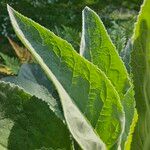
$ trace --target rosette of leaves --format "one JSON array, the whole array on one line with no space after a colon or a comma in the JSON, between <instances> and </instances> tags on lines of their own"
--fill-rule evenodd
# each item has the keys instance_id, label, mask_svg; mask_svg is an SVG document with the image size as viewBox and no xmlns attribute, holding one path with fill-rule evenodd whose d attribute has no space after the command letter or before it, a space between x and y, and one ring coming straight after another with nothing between
<instances>
[{"instance_id":1,"label":"rosette of leaves","mask_svg":"<svg viewBox=\"0 0 150 150\"><path fill-rule=\"evenodd\" d=\"M20 14L8 5L8 10L12 25L17 35L29 51L39 65L28 64L23 65L17 77L8 77L0 81L0 92L1 96L0 103L0 117L2 118L0 122L0 141L2 149L22 149L23 145L25 149L82 149L86 150L127 149L131 148L132 135L137 119L137 112L135 108L135 104L133 84L123 62L120 57L115 47L110 39L102 22L96 13L87 7L83 11L83 21L80 54L78 54L70 44L39 24L28 18ZM143 4L147 5L150 1L148 0Z\"/></svg>"}]
</instances>

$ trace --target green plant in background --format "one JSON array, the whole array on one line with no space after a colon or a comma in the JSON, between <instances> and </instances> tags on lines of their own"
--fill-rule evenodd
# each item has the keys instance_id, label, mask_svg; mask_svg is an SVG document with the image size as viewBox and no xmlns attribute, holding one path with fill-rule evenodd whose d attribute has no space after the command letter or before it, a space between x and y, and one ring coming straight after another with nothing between
<instances>
[{"instance_id":1,"label":"green plant in background","mask_svg":"<svg viewBox=\"0 0 150 150\"><path fill-rule=\"evenodd\" d=\"M0 72L1 74L10 75L17 75L20 68L21 64L28 63L32 63L34 61L31 55L27 49L22 47L21 47L11 39L8 37L9 42L11 45L17 56L17 58L15 57L11 57L5 54L0 52L0 56L3 60L3 63L0 64Z\"/></svg>"},{"instance_id":2,"label":"green plant in background","mask_svg":"<svg viewBox=\"0 0 150 150\"><path fill-rule=\"evenodd\" d=\"M14 33L10 23L8 14L6 8L6 4L8 3L15 8L20 12L30 17L34 20L38 22L48 28L49 28L57 35L68 41L77 51L79 50L81 30L80 25L81 27L81 12L84 7L88 5L89 6L96 11L101 18L111 37L114 44L118 49L119 51L125 46L120 44L125 42L126 44L132 33L133 18L136 16L139 9L140 4L142 0L122 0L124 1L117 0L113 0L113 4L110 0L102 1L104 0L81 0L83 1L78 0L74 1L68 0L50 0L46 1L36 0L27 0L21 1L7 0L1 0L0 3L1 12L0 19L0 51L9 57L16 57L13 52L11 47L7 39L7 35L8 36L15 41L20 45L19 41ZM8 72L5 68L1 66L0 73L0 78L4 75L6 76ZM117 31L117 26L125 32ZM9 71L9 74L17 74L15 72ZM12 69L7 66L11 71ZM116 33L118 33L117 35L116 37Z\"/></svg>"},{"instance_id":3,"label":"green plant in background","mask_svg":"<svg viewBox=\"0 0 150 150\"><path fill-rule=\"evenodd\" d=\"M11 37L14 41L19 42L11 27L8 14L7 12L6 5L8 3L17 10L25 15L30 17L37 22L50 29L55 33L70 42L73 46L79 50L80 37L81 27L80 29L82 19L81 18L81 12L85 6L88 6L97 12L101 17L107 29L111 28L112 24L113 26L112 21L121 26L125 27L126 32L132 33L132 30L130 31L132 24L132 18L137 15L142 0L112 0L98 0L71 0L48 0L44 1L38 0L25 0L21 1L11 0L1 0L0 3L1 12L0 19L0 48L2 52L10 56L14 56L8 43L7 36ZM67 33L65 28L69 29ZM126 23L129 24L126 28ZM78 31L78 34L74 33ZM62 33L59 32L64 32ZM128 40L128 35L127 38Z\"/></svg>"},{"instance_id":4,"label":"green plant in background","mask_svg":"<svg viewBox=\"0 0 150 150\"><path fill-rule=\"evenodd\" d=\"M62 27L60 30L56 25L55 27L55 33L59 36L63 38L70 43L71 43L74 48L77 49L79 48L80 42L79 44L80 38L79 39L80 35L78 34L80 34L78 30L77 32L77 30L70 27L62 26Z\"/></svg>"},{"instance_id":5,"label":"green plant in background","mask_svg":"<svg viewBox=\"0 0 150 150\"><path fill-rule=\"evenodd\" d=\"M119 54L125 47L127 39L126 35L126 31L125 28L121 27L117 24L115 23L117 22L113 22L113 26L111 28L110 27L108 31L113 42L116 47L116 48L118 51Z\"/></svg>"},{"instance_id":6,"label":"green plant in background","mask_svg":"<svg viewBox=\"0 0 150 150\"><path fill-rule=\"evenodd\" d=\"M13 74L11 75L16 74L17 74L20 67L20 64L18 59L13 57L10 57L0 52L0 57L3 59L4 63L1 63L0 66L0 72L5 74L9 75Z\"/></svg>"},{"instance_id":7,"label":"green plant in background","mask_svg":"<svg viewBox=\"0 0 150 150\"><path fill-rule=\"evenodd\" d=\"M83 11L82 34L80 50L80 56L70 44L42 26L28 18L20 14L8 6L8 10L13 27L17 35L33 56L38 64L24 64L21 68L18 76L4 78L0 82L0 117L2 118L0 122L0 137L1 149L22 149L23 145L25 149L83 149L88 150L111 149L139 149L143 148L148 149L150 145L148 141L149 135L149 128L148 123L149 115L149 102L148 89L149 75L148 71L149 61L150 38L148 34L150 29L148 12L150 12L150 0L145 0L137 22L131 44L133 48L132 54L130 59L124 59L128 65L131 59L132 73L133 79L131 79L115 47L111 41L103 24L96 13L87 7ZM142 128L143 120L148 124L144 124L147 128ZM136 72L136 67L141 71L142 75ZM136 112L135 108L135 99L138 107ZM141 70L140 64L146 70ZM139 116L139 120L137 121L137 110ZM139 53L135 53L138 47ZM134 132L136 121L137 125ZM131 48L129 46L125 51ZM133 82L136 86L134 89ZM142 55L145 59L141 58ZM132 134L134 137L132 140ZM146 54L143 53L145 50Z\"/></svg>"}]
</instances>

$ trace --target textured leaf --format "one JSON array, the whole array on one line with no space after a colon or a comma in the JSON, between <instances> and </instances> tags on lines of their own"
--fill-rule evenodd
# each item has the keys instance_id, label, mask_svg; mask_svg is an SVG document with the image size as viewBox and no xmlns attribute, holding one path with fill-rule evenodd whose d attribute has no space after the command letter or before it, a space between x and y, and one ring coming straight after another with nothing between
<instances>
[{"instance_id":1,"label":"textured leaf","mask_svg":"<svg viewBox=\"0 0 150 150\"><path fill-rule=\"evenodd\" d=\"M33 97L25 92L17 86L15 86L12 84L7 84L4 82L0 81L0 149L18 150L22 150L45 149L65 149L69 150L73 148L71 148L72 143L70 138L70 134L65 124L51 111L46 103L34 97Z\"/></svg>"},{"instance_id":2,"label":"textured leaf","mask_svg":"<svg viewBox=\"0 0 150 150\"><path fill-rule=\"evenodd\" d=\"M126 150L130 150L131 148L132 139L135 128L138 118L137 110L135 109L134 115L132 123L130 127L130 135L129 133L127 138L129 139L125 142L124 150L125 149ZM133 140L134 140L134 139L133 138Z\"/></svg>"},{"instance_id":3,"label":"textured leaf","mask_svg":"<svg viewBox=\"0 0 150 150\"><path fill-rule=\"evenodd\" d=\"M86 7L83 11L83 17L82 38L81 43L80 54L90 61L94 63L96 65L103 71L104 71L115 87L121 97L122 98L126 92L127 92L130 87L127 74L125 67L118 54L113 44L110 39L104 26L98 15L93 11L90 8Z\"/></svg>"},{"instance_id":4,"label":"textured leaf","mask_svg":"<svg viewBox=\"0 0 150 150\"><path fill-rule=\"evenodd\" d=\"M125 67L114 46L110 39L104 26L98 15L93 11L90 8L86 7L83 11L83 19L82 36L80 52L81 56L82 55L87 59L92 62L96 65L103 71L104 71L106 75L112 83L119 95L124 108L126 121L125 122L125 131L124 131L122 143L124 144L127 139L130 129L134 115L135 109L134 96L134 92L129 78Z\"/></svg>"},{"instance_id":5,"label":"textured leaf","mask_svg":"<svg viewBox=\"0 0 150 150\"><path fill-rule=\"evenodd\" d=\"M65 118L70 130L74 137L81 146L82 148L87 146L91 146L90 148L97 145L93 144L94 140L98 145L102 145L99 139L97 142L97 138L93 132L89 124L85 120L83 116L81 115L80 111L84 114L96 130L102 140L110 147L115 144L118 140L123 129L124 119L124 115L118 94L115 90L112 85L102 71L76 53L70 44L55 35L50 31L29 19L21 15L9 7L9 14L14 28L19 37L35 58L37 62L41 65L48 77L52 80L56 87L60 96ZM79 128L86 130L80 130L78 127L82 124L84 125ZM89 139L91 134L93 136L93 140ZM88 127L89 129L89 133L87 133ZM77 117L79 119L74 119ZM77 105L72 104L74 103Z\"/></svg>"},{"instance_id":6,"label":"textured leaf","mask_svg":"<svg viewBox=\"0 0 150 150\"><path fill-rule=\"evenodd\" d=\"M47 103L52 111L54 111L56 115L62 119L63 119L63 114L61 110L60 103L59 99L58 94L57 94L53 84L48 79L44 73L41 69L37 64L25 64L21 66L18 76L4 77L6 78L0 79L6 82L10 82L13 83L18 86L23 88L27 93L30 93L30 95L35 96L40 99L41 99Z\"/></svg>"},{"instance_id":7,"label":"textured leaf","mask_svg":"<svg viewBox=\"0 0 150 150\"><path fill-rule=\"evenodd\" d=\"M150 119L150 69L150 0L145 0L141 8L141 10L138 17L137 22L135 25L135 28L133 38L132 36L133 49L131 57L131 62L132 70L134 85L135 93L135 97L137 105L137 109L139 116L139 120L135 130L134 139L132 147L134 149L139 150L143 149L148 146L147 144L149 143L149 147L150 146L150 142L149 142L145 142L149 140L150 128L150 123L149 125Z\"/></svg>"}]
</instances>

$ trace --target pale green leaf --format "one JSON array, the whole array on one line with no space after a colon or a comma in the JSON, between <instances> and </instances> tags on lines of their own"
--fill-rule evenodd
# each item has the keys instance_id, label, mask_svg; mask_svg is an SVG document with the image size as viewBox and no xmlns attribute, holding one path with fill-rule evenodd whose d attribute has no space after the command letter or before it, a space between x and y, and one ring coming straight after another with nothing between
<instances>
[{"instance_id":1,"label":"pale green leaf","mask_svg":"<svg viewBox=\"0 0 150 150\"><path fill-rule=\"evenodd\" d=\"M41 148L50 149L62 149L71 150L72 148L72 143L70 138L70 134L68 130L66 125L63 123L61 119L57 118L55 114L50 110L48 105L43 101L40 100L35 97L33 97L27 93L25 92L17 86L0 81L0 149L19 150L24 150L43 149Z\"/></svg>"},{"instance_id":2,"label":"pale green leaf","mask_svg":"<svg viewBox=\"0 0 150 150\"><path fill-rule=\"evenodd\" d=\"M111 81L121 97L122 98L126 92L127 92L130 87L129 81L126 69L113 44L111 41L109 36L102 22L99 17L94 11L87 7L83 10L82 19L83 17L82 28L82 37L81 41L80 54L93 63L98 66L101 70L105 72L105 73Z\"/></svg>"},{"instance_id":3,"label":"pale green leaf","mask_svg":"<svg viewBox=\"0 0 150 150\"><path fill-rule=\"evenodd\" d=\"M125 142L124 150L125 149L126 150L130 150L131 148L131 146L133 135L135 128L138 118L137 110L135 109L134 115L132 123L130 127L130 135L129 133L127 138L129 139ZM133 140L134 140L134 139L133 138Z\"/></svg>"},{"instance_id":4,"label":"pale green leaf","mask_svg":"<svg viewBox=\"0 0 150 150\"><path fill-rule=\"evenodd\" d=\"M148 149L144 147L148 147L150 146L150 142L146 142L149 140L150 128L150 0L144 0L144 2L142 6L136 23L135 26L134 34L132 38L133 50L131 56L131 62L134 85L136 104L137 102L137 110L139 115L138 119L139 118L134 135L134 140L132 145L132 149L140 150L143 149Z\"/></svg>"},{"instance_id":5,"label":"pale green leaf","mask_svg":"<svg viewBox=\"0 0 150 150\"><path fill-rule=\"evenodd\" d=\"M80 54L90 61L96 65L103 71L109 79L117 91L120 97L125 113L125 130L123 135L122 146L124 146L125 142L127 139L130 129L134 115L135 109L134 97L134 93L128 74L124 65L115 48L115 47L111 41L109 36L102 22L99 17L94 11L87 7L83 10L82 19L83 17L82 36L80 51Z\"/></svg>"},{"instance_id":6,"label":"pale green leaf","mask_svg":"<svg viewBox=\"0 0 150 150\"><path fill-rule=\"evenodd\" d=\"M110 147L117 143L121 134L123 130L124 120L124 115L118 94L110 82L102 71L76 53L70 44L58 37L48 30L40 25L16 12L16 11L9 7L8 9L12 24L17 34L21 40L34 56L36 60L41 66L47 75L54 83L60 96L65 118L69 128L74 138L75 138L82 148L95 148L103 146L101 140L97 138L90 125L84 118L80 111L85 115L92 125L96 130L102 140ZM78 107L77 109L76 104Z\"/></svg>"}]
</instances>

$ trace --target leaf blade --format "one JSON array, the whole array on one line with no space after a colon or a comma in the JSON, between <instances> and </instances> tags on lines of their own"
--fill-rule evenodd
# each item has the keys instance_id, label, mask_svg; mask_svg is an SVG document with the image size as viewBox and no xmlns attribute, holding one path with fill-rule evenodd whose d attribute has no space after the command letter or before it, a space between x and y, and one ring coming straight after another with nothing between
<instances>
[{"instance_id":1,"label":"leaf blade","mask_svg":"<svg viewBox=\"0 0 150 150\"><path fill-rule=\"evenodd\" d=\"M150 142L146 144L146 138L149 137L150 129L149 123L150 113L150 108L149 110L150 104L150 97L149 93L150 77L149 78L150 71L149 73L150 66L149 61L150 55L149 57L150 51L150 22L149 18L150 8L150 0L144 0L144 1L137 19L137 21L135 25L134 32L132 39L133 49L132 47L131 58L131 71L133 75L134 86L135 94L135 98L137 105L137 109L139 116L139 120L135 129L134 138L135 139L132 144L132 148L137 150L142 149L146 149L144 148L149 146L147 144L150 146Z\"/></svg>"},{"instance_id":2,"label":"leaf blade","mask_svg":"<svg viewBox=\"0 0 150 150\"><path fill-rule=\"evenodd\" d=\"M7 149L18 150L23 148L24 150L33 149L47 148L58 149L58 148L71 150L72 144L70 137L70 134L65 124L51 111L46 103L32 96L13 84L9 84L2 81L0 81L0 119L1 117L0 124L0 141L1 145ZM56 131L57 133L58 131L57 136L56 135Z\"/></svg>"},{"instance_id":3,"label":"leaf blade","mask_svg":"<svg viewBox=\"0 0 150 150\"><path fill-rule=\"evenodd\" d=\"M14 11L13 9L9 8L9 12L13 27L21 40L34 56L37 61L41 66L44 70L48 77L52 80L57 88L59 84L60 89L64 89L70 95L73 100L78 106L82 113L84 113L93 126L98 119L102 118L103 114L98 115L102 107L102 103L105 103L105 101L109 101L111 104L111 108L113 107L112 111L108 111L110 114L105 119L109 121L113 116L114 110L117 115L112 120L111 125L115 128L112 133L109 127L105 128L98 133L104 142L110 141L112 142L108 142L108 146L110 147L115 143L122 132L123 127L122 120L124 119L124 115L118 94L117 93L105 75L97 68L92 64L79 56L74 50L70 44L58 37L48 30L38 24ZM116 133L113 138L109 133L109 137L106 138L105 135L109 130L112 134ZM111 90L111 96L108 92L106 97L105 92L104 93L105 88ZM103 121L100 126L106 126ZM107 107L104 111L106 113L108 109ZM61 93L59 88L56 89ZM113 95L113 99L109 98ZM98 96L101 95L102 99ZM83 99L80 101L81 97ZM90 90L90 93L87 91ZM103 88L103 90L99 89ZM89 102L86 100L90 100ZM67 106L63 103L63 105Z\"/></svg>"},{"instance_id":4,"label":"leaf blade","mask_svg":"<svg viewBox=\"0 0 150 150\"><path fill-rule=\"evenodd\" d=\"M23 65L22 65L18 74L18 76L13 76L7 77L0 79L3 81L12 83L19 86L20 87L24 89L24 91L25 91L31 95L36 97L44 101L48 104L50 108L57 116L63 120L64 120L62 109L60 106L60 102L59 99L58 94L57 94L53 84L48 80L44 73L41 69L37 64L25 64Z\"/></svg>"},{"instance_id":5,"label":"leaf blade","mask_svg":"<svg viewBox=\"0 0 150 150\"><path fill-rule=\"evenodd\" d=\"M82 13L83 22L82 23L82 37L81 41L80 54L87 59L99 67L106 75L113 85L114 87L117 91L120 97L122 105L123 105L125 113L125 120L126 118L125 125L125 130L123 134L122 146L124 146L126 140L128 140L128 134L132 134L130 132L130 126L131 126L134 115L135 110L134 93L132 86L132 84L130 80L126 69L121 59L118 54L116 49L111 40L102 22L99 17L94 11L87 7L86 6Z\"/></svg>"},{"instance_id":6,"label":"leaf blade","mask_svg":"<svg viewBox=\"0 0 150 150\"><path fill-rule=\"evenodd\" d=\"M98 66L101 70L105 72L105 73L111 81L114 86L120 95L123 96L127 91L130 86L129 82L128 84L128 79L127 72L124 65L115 48L102 22L99 17L94 11L87 7L85 7L82 14L83 18L82 33L81 45L80 50L80 54L93 63Z\"/></svg>"}]
</instances>

